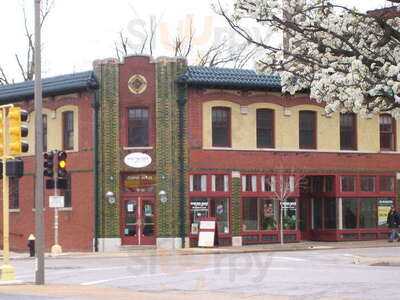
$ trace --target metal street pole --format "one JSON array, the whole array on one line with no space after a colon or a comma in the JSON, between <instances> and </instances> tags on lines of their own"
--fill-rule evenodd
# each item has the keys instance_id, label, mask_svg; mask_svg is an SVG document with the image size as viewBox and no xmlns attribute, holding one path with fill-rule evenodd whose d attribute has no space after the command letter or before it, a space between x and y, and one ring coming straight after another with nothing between
<instances>
[{"instance_id":1,"label":"metal street pole","mask_svg":"<svg viewBox=\"0 0 400 300\"><path fill-rule=\"evenodd\" d=\"M35 227L36 237L35 246L36 258L35 281L36 285L43 285L45 281L44 266L44 229L43 200L43 130L42 107L42 93L41 70L41 29L40 22L41 14L40 16L41 0L34 0L35 10L35 55L34 59L35 73L35 86L34 99L35 121L35 152L36 158L35 203Z\"/></svg>"},{"instance_id":2,"label":"metal street pole","mask_svg":"<svg viewBox=\"0 0 400 300\"><path fill-rule=\"evenodd\" d=\"M59 244L59 237L58 239L59 233L59 218L58 209L56 206L54 209L54 244L51 248L51 254L53 255L57 255L62 253L62 248ZM56 170L53 175L54 185L54 196L58 196L57 178L57 176L58 178ZM57 150L53 152L54 154L54 158L57 162L58 161L57 156L58 158L58 150Z\"/></svg>"}]
</instances>

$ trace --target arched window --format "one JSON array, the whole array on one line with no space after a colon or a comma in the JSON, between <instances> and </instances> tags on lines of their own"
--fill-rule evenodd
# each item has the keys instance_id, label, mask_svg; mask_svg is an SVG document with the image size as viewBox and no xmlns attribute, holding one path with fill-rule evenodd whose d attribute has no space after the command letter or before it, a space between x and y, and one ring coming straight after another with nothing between
<instances>
[{"instance_id":1,"label":"arched window","mask_svg":"<svg viewBox=\"0 0 400 300\"><path fill-rule=\"evenodd\" d=\"M231 147L231 112L230 108L226 107L212 107L212 143L213 147Z\"/></svg>"},{"instance_id":2,"label":"arched window","mask_svg":"<svg viewBox=\"0 0 400 300\"><path fill-rule=\"evenodd\" d=\"M257 148L274 148L275 144L274 139L274 110L268 109L257 109Z\"/></svg>"},{"instance_id":3,"label":"arched window","mask_svg":"<svg viewBox=\"0 0 400 300\"><path fill-rule=\"evenodd\" d=\"M74 112L72 111L65 111L62 113L63 135L63 150L73 150L74 148Z\"/></svg>"},{"instance_id":4,"label":"arched window","mask_svg":"<svg viewBox=\"0 0 400 300\"><path fill-rule=\"evenodd\" d=\"M384 114L380 116L380 149L384 151L395 151L395 126L396 122L392 116L387 114Z\"/></svg>"},{"instance_id":5,"label":"arched window","mask_svg":"<svg viewBox=\"0 0 400 300\"><path fill-rule=\"evenodd\" d=\"M340 142L341 150L357 150L357 130L356 115L353 113L346 113L344 114L340 114Z\"/></svg>"},{"instance_id":6,"label":"arched window","mask_svg":"<svg viewBox=\"0 0 400 300\"><path fill-rule=\"evenodd\" d=\"M300 111L299 114L299 148L302 149L316 149L316 112L314 111Z\"/></svg>"}]
</instances>

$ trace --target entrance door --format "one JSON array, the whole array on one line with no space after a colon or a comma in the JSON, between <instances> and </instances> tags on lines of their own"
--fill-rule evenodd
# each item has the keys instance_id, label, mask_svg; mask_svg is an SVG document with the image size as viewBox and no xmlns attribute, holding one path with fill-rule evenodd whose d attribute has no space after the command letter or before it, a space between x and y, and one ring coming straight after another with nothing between
<instances>
[{"instance_id":1,"label":"entrance door","mask_svg":"<svg viewBox=\"0 0 400 300\"><path fill-rule=\"evenodd\" d=\"M151 245L155 244L155 220L154 199L141 197L127 197L123 200L122 215L122 231L121 233L123 245Z\"/></svg>"}]
</instances>

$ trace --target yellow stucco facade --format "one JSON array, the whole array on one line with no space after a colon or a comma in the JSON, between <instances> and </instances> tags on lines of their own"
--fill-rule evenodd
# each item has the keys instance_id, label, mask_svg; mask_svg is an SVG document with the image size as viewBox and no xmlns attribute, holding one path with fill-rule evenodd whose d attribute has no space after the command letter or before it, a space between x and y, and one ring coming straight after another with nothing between
<instances>
[{"instance_id":1,"label":"yellow stucco facade","mask_svg":"<svg viewBox=\"0 0 400 300\"><path fill-rule=\"evenodd\" d=\"M331 116L326 116L323 108L319 106L310 104L287 107L271 103L260 102L252 104L242 108L239 104L226 100L217 100L213 101L208 101L203 103L202 111L203 133L202 137L204 150L212 148L212 107L229 107L231 110L231 149L236 150L257 150L256 131L256 113L257 109L265 108L274 110L275 126L275 149L292 151L299 150L299 112L304 110L315 111L317 116L317 149L311 151L336 152L340 151L340 122L339 113L332 114ZM364 152L380 152L379 125L379 116L375 115L369 118L357 116L357 151ZM396 150L400 149L400 139L397 139ZM398 121L396 131L400 132L399 122Z\"/></svg>"},{"instance_id":2,"label":"yellow stucco facade","mask_svg":"<svg viewBox=\"0 0 400 300\"><path fill-rule=\"evenodd\" d=\"M72 111L74 114L73 120L74 122L74 149L71 151L78 151L79 147L79 143L78 136L79 138L78 113L79 111L78 106L72 105L66 105L59 108L55 110L50 110L43 107L43 114L47 116L47 150L61 150L63 146L62 144L63 142L62 130L63 122L62 118L63 112L68 111ZM25 154L27 156L34 155L35 149L35 112L31 112L29 116L28 125L29 130L29 134L26 139L29 144L29 152Z\"/></svg>"}]
</instances>

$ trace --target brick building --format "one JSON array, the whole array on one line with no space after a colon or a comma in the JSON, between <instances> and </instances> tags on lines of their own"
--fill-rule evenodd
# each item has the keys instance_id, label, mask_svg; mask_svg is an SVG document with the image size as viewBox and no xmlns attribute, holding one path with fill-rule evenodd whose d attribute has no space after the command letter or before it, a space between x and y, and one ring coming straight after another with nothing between
<instances>
[{"instance_id":1,"label":"brick building","mask_svg":"<svg viewBox=\"0 0 400 300\"><path fill-rule=\"evenodd\" d=\"M48 125L48 149L63 148L65 128L72 128L64 122L64 111L74 111L73 148L69 153L68 164L71 176L71 207L61 212L60 243L65 250L108 251L119 250L121 246L152 245L162 248L171 248L197 244L198 221L204 217L216 218L220 245L235 245L279 242L280 213L279 204L280 191L285 191L282 222L285 241L314 240L352 240L385 238L388 231L384 223L388 208L397 202L397 177L400 166L398 160L400 141L396 136L400 125L388 115L365 118L351 114L326 114L322 105L310 100L307 94L291 97L281 94L279 77L258 75L254 71L195 67L187 67L185 60L177 58L152 58L145 56L131 56L120 63L112 59L96 61L93 72L47 79L45 105ZM26 175L20 180L20 208L11 214L11 247L24 250L26 238L33 226L33 179L32 158L28 155L26 161ZM0 88L0 101L18 102L32 111L32 91L23 97L18 94L18 86L11 86L11 99L6 87ZM46 207L46 234L48 247L52 242L52 211ZM77 87L66 89L68 82L79 76ZM50 92L52 82L57 82L57 93Z\"/></svg>"},{"instance_id":2,"label":"brick building","mask_svg":"<svg viewBox=\"0 0 400 300\"><path fill-rule=\"evenodd\" d=\"M93 247L94 209L94 196L95 189L93 177L94 156L93 127L94 111L93 106L95 102L98 84L93 72L92 71L49 78L43 81L43 92L44 96L43 111L44 151L53 150L65 150L68 156L67 163L69 188L64 191L66 208L60 209L59 216L59 238L65 251L81 250L90 251ZM24 177L10 180L10 247L14 250L26 250L28 235L34 232L34 193L35 179L34 154L34 124L33 81L0 87L0 104L12 103L25 109L30 113L28 142L30 151L23 156L24 166ZM53 219L53 209L48 208L48 196L52 195L52 191L45 191L45 224L46 248L50 249L54 242Z\"/></svg>"}]
</instances>

